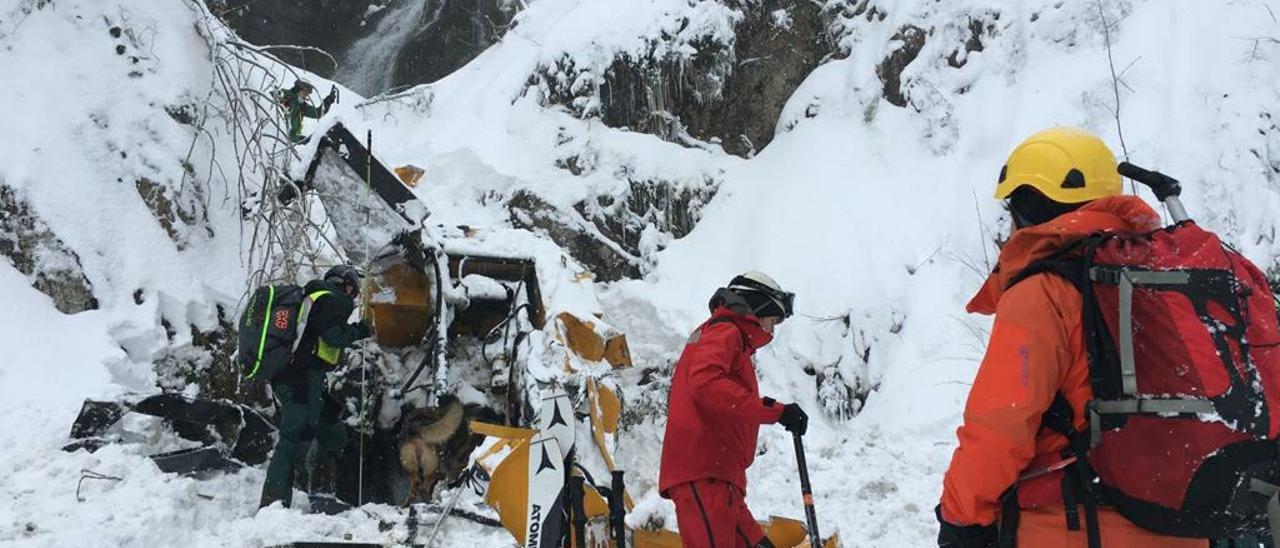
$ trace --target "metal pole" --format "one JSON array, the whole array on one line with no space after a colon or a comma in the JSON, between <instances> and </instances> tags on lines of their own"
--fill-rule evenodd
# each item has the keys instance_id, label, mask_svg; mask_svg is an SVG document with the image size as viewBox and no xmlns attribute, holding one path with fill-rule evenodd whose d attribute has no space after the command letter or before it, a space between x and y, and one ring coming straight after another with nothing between
<instances>
[{"instance_id":1,"label":"metal pole","mask_svg":"<svg viewBox=\"0 0 1280 548\"><path fill-rule=\"evenodd\" d=\"M427 541L423 546L425 548L431 548L434 544L441 526L451 513L459 499L465 491L465 486L460 486L443 509L440 516L433 526Z\"/></svg>"},{"instance_id":2,"label":"metal pole","mask_svg":"<svg viewBox=\"0 0 1280 548\"><path fill-rule=\"evenodd\" d=\"M584 496L584 477L580 475L572 475L569 480L569 506L572 517L573 530L572 545L577 548L587 547L586 529L587 517L585 513Z\"/></svg>"},{"instance_id":3,"label":"metal pole","mask_svg":"<svg viewBox=\"0 0 1280 548\"><path fill-rule=\"evenodd\" d=\"M811 546L818 548L822 546L821 544L811 487L801 434L793 433L793 437L801 484L810 541Z\"/></svg>"},{"instance_id":4,"label":"metal pole","mask_svg":"<svg viewBox=\"0 0 1280 548\"><path fill-rule=\"evenodd\" d=\"M361 402L359 426L360 441L359 448L358 490L357 501L359 506L363 506L363 485L365 450L365 425L367 398L367 356L362 356L361 367ZM369 196L371 189L372 137L372 133L370 129L367 134L366 151L366 184L364 206L366 210L366 226L369 221ZM362 317L367 309L369 282L369 273L368 269L370 264L367 239L366 241L363 273L361 313Z\"/></svg>"},{"instance_id":5,"label":"metal pole","mask_svg":"<svg viewBox=\"0 0 1280 548\"><path fill-rule=\"evenodd\" d=\"M608 501L610 520L614 535L615 548L626 548L625 503L624 495L625 491L624 471L620 470L612 471L610 496Z\"/></svg>"}]
</instances>

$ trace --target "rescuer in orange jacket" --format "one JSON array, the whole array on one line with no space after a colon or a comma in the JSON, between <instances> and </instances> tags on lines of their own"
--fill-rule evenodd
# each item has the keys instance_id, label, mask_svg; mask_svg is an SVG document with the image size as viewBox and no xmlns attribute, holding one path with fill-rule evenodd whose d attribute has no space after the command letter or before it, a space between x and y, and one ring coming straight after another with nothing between
<instances>
[{"instance_id":1,"label":"rescuer in orange jacket","mask_svg":"<svg viewBox=\"0 0 1280 548\"><path fill-rule=\"evenodd\" d=\"M1077 129L1055 128L1034 134L1013 151L1000 175L995 198L1007 200L1016 228L1001 251L995 270L966 308L970 312L996 315L989 344L965 406L963 425L956 431L959 442L946 473L937 516L940 524L939 547L982 548L997 546L998 526L1004 512L1018 512L1014 542L1024 548L1086 547L1086 532L1068 528L1062 489L1061 452L1069 445L1066 436L1041 426L1041 419L1059 393L1070 406L1077 431L1085 426L1084 404L1092 397L1082 336L1082 296L1068 281L1048 273L1034 274L1011 286L1022 270L1096 231L1148 232L1161 226L1157 213L1138 197L1121 195L1123 189L1114 155L1098 137ZM1104 504L1097 509L1102 545L1111 548L1175 548L1208 546L1207 541L1163 536L1141 529ZM1002 506L1002 496L1017 484L1016 500Z\"/></svg>"},{"instance_id":2,"label":"rescuer in orange jacket","mask_svg":"<svg viewBox=\"0 0 1280 548\"><path fill-rule=\"evenodd\" d=\"M774 326L792 314L793 294L783 291L773 279L759 272L748 272L734 278L727 287L717 290L709 305L713 316L692 333L674 370L668 402L668 417L661 455L659 492L675 503L679 530L684 548L769 548L773 547L745 504L746 471L755 457L758 430L761 424L780 423L794 433L805 434L808 416L795 403L784 405L760 395L751 355L772 340Z\"/></svg>"}]
</instances>

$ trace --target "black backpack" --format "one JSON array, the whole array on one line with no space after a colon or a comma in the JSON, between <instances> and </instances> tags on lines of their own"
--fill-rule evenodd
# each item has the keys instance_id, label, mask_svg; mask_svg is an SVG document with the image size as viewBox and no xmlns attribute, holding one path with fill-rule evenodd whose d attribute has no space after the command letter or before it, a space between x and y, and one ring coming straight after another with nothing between
<instances>
[{"instance_id":1,"label":"black backpack","mask_svg":"<svg viewBox=\"0 0 1280 548\"><path fill-rule=\"evenodd\" d=\"M297 338L301 330L299 323L300 308L305 298L305 290L298 285L283 284L281 285L263 286L254 291L239 321L238 360L246 379L264 378L269 381L286 368L291 360Z\"/></svg>"}]
</instances>

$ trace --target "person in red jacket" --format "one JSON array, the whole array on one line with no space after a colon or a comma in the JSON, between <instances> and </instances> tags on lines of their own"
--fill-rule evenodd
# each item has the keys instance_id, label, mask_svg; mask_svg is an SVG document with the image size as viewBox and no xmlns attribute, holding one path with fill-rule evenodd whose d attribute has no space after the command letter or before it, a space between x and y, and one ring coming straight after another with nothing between
<instances>
[{"instance_id":1,"label":"person in red jacket","mask_svg":"<svg viewBox=\"0 0 1280 548\"><path fill-rule=\"evenodd\" d=\"M808 418L796 403L782 405L772 399L760 396L751 355L772 340L774 327L792 314L794 294L783 291L773 279L754 270L735 277L728 286L717 290L710 302L711 318L693 331L674 370L668 403L668 418L661 457L659 493L675 502L679 530L684 548L769 548L773 546L745 505L746 471L754 459L759 425L781 423L790 431L804 435Z\"/></svg>"}]
</instances>

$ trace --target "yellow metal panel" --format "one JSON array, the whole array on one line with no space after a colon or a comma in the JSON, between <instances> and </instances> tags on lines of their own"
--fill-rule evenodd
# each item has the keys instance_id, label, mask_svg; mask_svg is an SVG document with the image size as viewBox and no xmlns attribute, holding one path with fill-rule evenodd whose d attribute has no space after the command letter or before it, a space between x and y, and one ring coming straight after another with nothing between
<instances>
[{"instance_id":1,"label":"yellow metal panel","mask_svg":"<svg viewBox=\"0 0 1280 548\"><path fill-rule=\"evenodd\" d=\"M678 533L664 530L660 531L635 530L633 533L634 548L684 548Z\"/></svg>"},{"instance_id":2,"label":"yellow metal panel","mask_svg":"<svg viewBox=\"0 0 1280 548\"><path fill-rule=\"evenodd\" d=\"M514 536L518 544L523 545L525 541L526 511L528 497L529 449L529 441L525 440L518 443L511 453L494 469L484 501L498 512L502 525Z\"/></svg>"},{"instance_id":3,"label":"yellow metal panel","mask_svg":"<svg viewBox=\"0 0 1280 548\"><path fill-rule=\"evenodd\" d=\"M499 425L472 420L468 422L471 432L507 440L527 440L532 438L536 434L536 430L532 429Z\"/></svg>"},{"instance_id":4,"label":"yellow metal panel","mask_svg":"<svg viewBox=\"0 0 1280 548\"><path fill-rule=\"evenodd\" d=\"M606 499L595 490L588 485L584 487L584 511L588 519L598 517L609 515L608 503Z\"/></svg>"},{"instance_id":5,"label":"yellow metal panel","mask_svg":"<svg viewBox=\"0 0 1280 548\"><path fill-rule=\"evenodd\" d=\"M605 356L605 341L596 331L595 326L592 322L582 320L567 312L563 312L556 316L563 330L564 343L572 352L585 360L594 362L603 360Z\"/></svg>"},{"instance_id":6,"label":"yellow metal panel","mask_svg":"<svg viewBox=\"0 0 1280 548\"><path fill-rule=\"evenodd\" d=\"M431 307L430 282L426 273L411 265L400 257L396 257L376 275L372 277L368 304L375 330L375 338L379 345L386 347L403 347L418 344L425 336L432 318ZM387 300L388 294L394 298Z\"/></svg>"},{"instance_id":7,"label":"yellow metal panel","mask_svg":"<svg viewBox=\"0 0 1280 548\"><path fill-rule=\"evenodd\" d=\"M633 365L625 334L618 334L607 341L605 347L605 358L610 364L616 368L621 367L629 367Z\"/></svg>"},{"instance_id":8,"label":"yellow metal panel","mask_svg":"<svg viewBox=\"0 0 1280 548\"><path fill-rule=\"evenodd\" d=\"M841 548L842 546L838 535L833 535L827 538L823 543L822 548ZM811 544L807 538L795 548L812 548Z\"/></svg>"},{"instance_id":9,"label":"yellow metal panel","mask_svg":"<svg viewBox=\"0 0 1280 548\"><path fill-rule=\"evenodd\" d=\"M602 335L600 326L596 322L582 319L568 312L562 312L557 317L561 326L561 341L575 354L585 360L594 362L606 361L615 367L628 367L633 364L625 335L609 328Z\"/></svg>"},{"instance_id":10,"label":"yellow metal panel","mask_svg":"<svg viewBox=\"0 0 1280 548\"><path fill-rule=\"evenodd\" d=\"M587 381L588 403L588 412L591 423L593 438L600 453L611 472L615 467L615 463L605 441L605 428L604 409L600 402L600 388L593 378L588 377Z\"/></svg>"},{"instance_id":11,"label":"yellow metal panel","mask_svg":"<svg viewBox=\"0 0 1280 548\"><path fill-rule=\"evenodd\" d=\"M620 398L609 387L598 386L598 400L602 415L602 424L603 430L607 433L613 433L617 432L619 425L622 411Z\"/></svg>"},{"instance_id":12,"label":"yellow metal panel","mask_svg":"<svg viewBox=\"0 0 1280 548\"><path fill-rule=\"evenodd\" d=\"M406 186L415 187L425 173L425 170L414 165L410 164L409 165L401 166L394 169L395 173Z\"/></svg>"},{"instance_id":13,"label":"yellow metal panel","mask_svg":"<svg viewBox=\"0 0 1280 548\"><path fill-rule=\"evenodd\" d=\"M770 540L777 548L792 548L806 541L807 532L803 524L799 521L771 515L769 522L761 525Z\"/></svg>"},{"instance_id":14,"label":"yellow metal panel","mask_svg":"<svg viewBox=\"0 0 1280 548\"><path fill-rule=\"evenodd\" d=\"M779 517L771 517L770 522L761 524L770 540L778 548L808 548L807 534L802 523L798 521ZM664 530L660 531L633 530L634 548L682 548L683 546L678 533ZM840 548L837 537L830 537L825 543L824 548Z\"/></svg>"}]
</instances>

